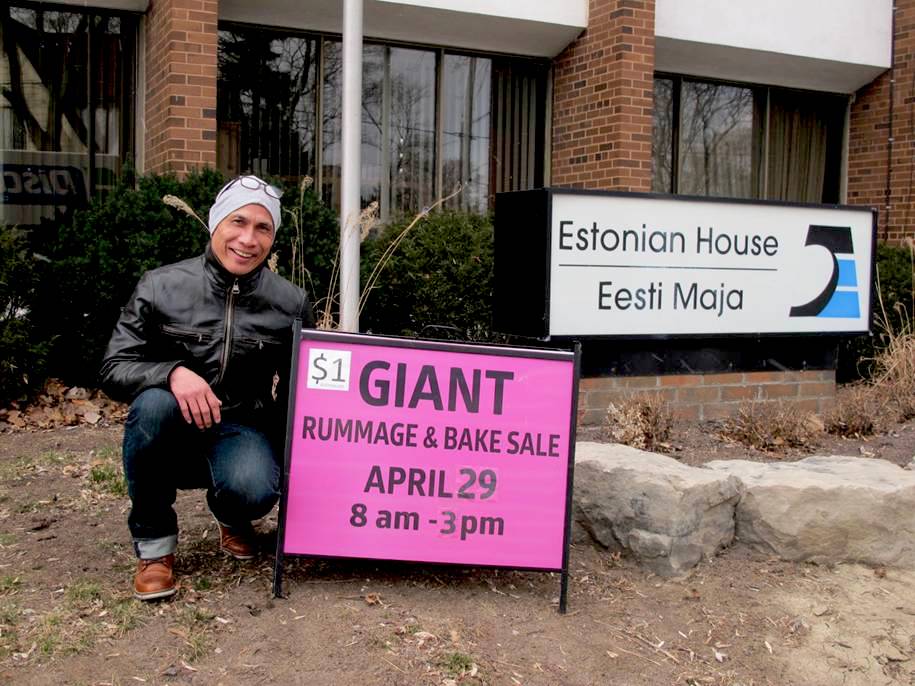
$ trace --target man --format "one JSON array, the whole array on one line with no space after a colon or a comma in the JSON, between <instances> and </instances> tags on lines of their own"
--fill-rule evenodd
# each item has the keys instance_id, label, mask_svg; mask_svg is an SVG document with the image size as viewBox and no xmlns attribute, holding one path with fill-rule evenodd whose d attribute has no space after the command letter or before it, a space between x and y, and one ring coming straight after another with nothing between
<instances>
[{"instance_id":1,"label":"man","mask_svg":"<svg viewBox=\"0 0 915 686\"><path fill-rule=\"evenodd\" d=\"M315 325L306 293L264 267L281 220L280 192L255 176L241 176L222 187L209 213L210 241L203 255L147 272L141 278L110 339L101 370L103 388L111 397L131 402L123 439L124 468L132 507L127 521L139 561L133 584L136 597L147 600L171 596L178 590L173 570L178 528L173 506L177 488L207 487L206 501L219 527L221 549L241 561L255 557L253 521L267 514L278 499L285 418L292 323L298 316L307 327Z\"/></svg>"}]
</instances>

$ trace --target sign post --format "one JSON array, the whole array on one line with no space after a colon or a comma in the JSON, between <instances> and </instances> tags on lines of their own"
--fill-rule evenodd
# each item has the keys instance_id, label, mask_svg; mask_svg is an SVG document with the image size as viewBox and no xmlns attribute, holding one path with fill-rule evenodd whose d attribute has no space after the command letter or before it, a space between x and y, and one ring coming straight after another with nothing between
<instances>
[{"instance_id":1,"label":"sign post","mask_svg":"<svg viewBox=\"0 0 915 686\"><path fill-rule=\"evenodd\" d=\"M287 432L285 484L281 501L274 586L274 595L281 596L284 555L394 560L540 571L561 572L560 611L565 613L579 359L577 346L574 351L437 342L296 329Z\"/></svg>"}]
</instances>

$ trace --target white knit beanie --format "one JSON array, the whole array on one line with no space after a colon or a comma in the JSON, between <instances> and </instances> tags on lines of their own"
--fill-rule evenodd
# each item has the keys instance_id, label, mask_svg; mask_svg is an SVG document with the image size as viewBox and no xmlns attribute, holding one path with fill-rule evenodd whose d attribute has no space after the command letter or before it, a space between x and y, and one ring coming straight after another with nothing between
<instances>
[{"instance_id":1,"label":"white knit beanie","mask_svg":"<svg viewBox=\"0 0 915 686\"><path fill-rule=\"evenodd\" d=\"M217 195L214 203L210 209L208 220L208 228L211 236L222 220L234 211L248 204L258 204L264 207L270 214L273 220L275 236L280 226L281 220L281 205L279 199L283 193L254 175L247 175L237 177L225 185Z\"/></svg>"}]
</instances>

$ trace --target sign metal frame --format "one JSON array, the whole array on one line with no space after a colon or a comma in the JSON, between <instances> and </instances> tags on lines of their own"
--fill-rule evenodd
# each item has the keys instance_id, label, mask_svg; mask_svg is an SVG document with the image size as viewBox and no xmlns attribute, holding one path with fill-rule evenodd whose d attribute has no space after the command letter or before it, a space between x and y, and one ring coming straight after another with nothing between
<instances>
[{"instance_id":1,"label":"sign metal frame","mask_svg":"<svg viewBox=\"0 0 915 686\"><path fill-rule=\"evenodd\" d=\"M467 567L560 573L559 612L564 614L567 610L569 551L571 532L571 519L580 363L580 345L574 341L568 349L521 347L370 335L308 329L303 329L301 321L297 319L293 325L293 347L291 359L284 464L278 522L273 587L274 597L283 597L283 571L285 556L291 556L318 559L339 559L399 561L440 566ZM445 352L480 354L495 356L566 361L572 364L572 385L566 473L566 491L564 495L564 521L562 527L561 567L531 567L458 562L446 562L383 556L329 555L289 553L284 550L288 509L289 485L296 414L296 401L302 344L305 340L330 343L348 343L365 346L382 346L392 348L423 349Z\"/></svg>"}]
</instances>

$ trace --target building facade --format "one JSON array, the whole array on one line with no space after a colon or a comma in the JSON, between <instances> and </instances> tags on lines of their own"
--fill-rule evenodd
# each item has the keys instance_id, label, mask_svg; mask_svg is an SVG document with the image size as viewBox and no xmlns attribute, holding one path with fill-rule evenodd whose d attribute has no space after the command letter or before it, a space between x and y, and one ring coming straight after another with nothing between
<instances>
[{"instance_id":1,"label":"building facade","mask_svg":"<svg viewBox=\"0 0 915 686\"><path fill-rule=\"evenodd\" d=\"M870 206L878 209L878 238L897 243L915 235L915 0L775 0L765 3L735 3L724 0L554 0L526 3L504 0L364 0L361 201L378 200L383 219L417 211L462 183L452 206L486 212L497 192L551 186ZM0 9L0 149L3 164L0 221L30 225L103 191L126 164L144 172L185 172L202 166L280 176L292 183L310 175L327 204L339 205L342 68L341 53L342 2L338 0L73 0L50 3L13 0ZM587 420L601 416L608 402L634 387L664 394L687 416L708 418L731 412L742 400L787 397L806 409L823 410L834 395L834 359L797 355L791 342L770 342L785 355L731 348L727 341L706 341L666 354L671 360L658 366L633 364L623 345L595 351L582 396ZM719 351L717 364L694 365L710 349ZM671 359L685 365L694 373L679 375Z\"/></svg>"}]
</instances>

